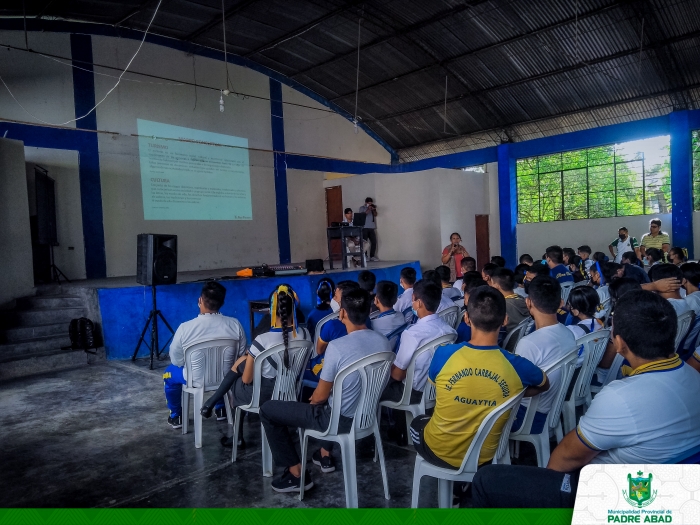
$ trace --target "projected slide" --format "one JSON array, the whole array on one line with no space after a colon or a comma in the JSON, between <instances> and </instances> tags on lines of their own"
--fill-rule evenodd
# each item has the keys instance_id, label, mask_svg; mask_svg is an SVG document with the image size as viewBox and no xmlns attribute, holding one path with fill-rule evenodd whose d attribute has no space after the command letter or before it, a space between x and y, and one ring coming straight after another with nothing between
<instances>
[{"instance_id":1,"label":"projected slide","mask_svg":"<svg viewBox=\"0 0 700 525\"><path fill-rule=\"evenodd\" d=\"M144 213L144 220L252 220L248 139L137 119L137 124Z\"/></svg>"}]
</instances>

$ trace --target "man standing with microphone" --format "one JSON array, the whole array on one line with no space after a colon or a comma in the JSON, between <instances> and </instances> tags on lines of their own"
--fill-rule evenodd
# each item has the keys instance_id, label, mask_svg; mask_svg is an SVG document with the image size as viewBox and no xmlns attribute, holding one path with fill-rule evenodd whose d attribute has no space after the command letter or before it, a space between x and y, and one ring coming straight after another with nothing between
<instances>
[{"instance_id":1,"label":"man standing with microphone","mask_svg":"<svg viewBox=\"0 0 700 525\"><path fill-rule=\"evenodd\" d=\"M367 214L363 233L363 238L370 241L370 261L380 261L376 256L377 239L376 236L376 223L375 219L377 215L377 210L371 197L367 197L365 200L365 205L359 208L359 212Z\"/></svg>"}]
</instances>

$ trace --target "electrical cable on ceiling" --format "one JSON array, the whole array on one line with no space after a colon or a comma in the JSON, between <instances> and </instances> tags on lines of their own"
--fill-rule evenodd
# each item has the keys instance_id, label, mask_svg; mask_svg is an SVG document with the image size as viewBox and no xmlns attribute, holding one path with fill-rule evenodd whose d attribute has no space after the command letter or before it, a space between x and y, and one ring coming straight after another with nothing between
<instances>
[{"instance_id":1,"label":"electrical cable on ceiling","mask_svg":"<svg viewBox=\"0 0 700 525\"><path fill-rule=\"evenodd\" d=\"M0 80L5 87L12 98L23 110L26 113L36 120L44 124L59 126L63 126L80 120L86 117L96 110L97 107L104 102L111 93L117 88L121 81L123 76L127 71L136 57L139 53L145 41L147 35L160 7L162 0L159 0L153 15L145 31L142 39L136 51L129 61L125 68L119 76L117 81L115 84L95 106L83 115L62 123L53 123L45 121L39 118L26 109L19 101L12 92L2 77L0 75Z\"/></svg>"}]
</instances>

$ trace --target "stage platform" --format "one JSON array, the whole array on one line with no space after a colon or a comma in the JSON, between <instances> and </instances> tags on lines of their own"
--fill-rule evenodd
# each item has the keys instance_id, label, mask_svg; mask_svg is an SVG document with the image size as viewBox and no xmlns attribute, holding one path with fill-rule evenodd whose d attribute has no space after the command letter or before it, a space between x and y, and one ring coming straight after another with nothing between
<instances>
[{"instance_id":1,"label":"stage platform","mask_svg":"<svg viewBox=\"0 0 700 525\"><path fill-rule=\"evenodd\" d=\"M157 305L174 330L181 323L195 317L198 313L197 301L204 281L214 278L227 288L227 297L221 313L237 318L244 327L249 344L251 335L249 301L267 300L273 288L282 283L290 284L298 295L302 311L306 317L316 305L316 291L320 280L325 276L336 282L347 279L356 280L362 268L326 270L325 274L248 278L236 278L235 274L240 268L179 272L177 284L157 286ZM149 287L137 284L135 276L77 281L61 285L62 293L70 293L71 288L82 296L96 297L95 308L90 309L94 319L101 325L107 359L130 359L151 309L151 291ZM388 280L398 283L401 269L407 266L413 267L420 277L420 263L416 261L384 261L368 263L368 269L376 275L377 281ZM159 333L161 347L168 339L170 333L163 323L159 321ZM138 357L148 356L148 350L143 344Z\"/></svg>"}]
</instances>

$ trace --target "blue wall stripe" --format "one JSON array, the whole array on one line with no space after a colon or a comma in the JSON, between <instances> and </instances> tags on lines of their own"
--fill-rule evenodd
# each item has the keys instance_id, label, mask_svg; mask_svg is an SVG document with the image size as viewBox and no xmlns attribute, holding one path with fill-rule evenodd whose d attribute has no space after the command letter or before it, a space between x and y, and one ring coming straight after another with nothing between
<instances>
[{"instance_id":1,"label":"blue wall stripe","mask_svg":"<svg viewBox=\"0 0 700 525\"><path fill-rule=\"evenodd\" d=\"M282 264L291 262L291 250L289 224L287 173L287 169L284 152L285 142L281 83L271 77L269 81L270 89L270 99L272 142L274 152L274 172L278 239L279 257Z\"/></svg>"},{"instance_id":2,"label":"blue wall stripe","mask_svg":"<svg viewBox=\"0 0 700 525\"><path fill-rule=\"evenodd\" d=\"M514 268L518 261L517 238L517 197L516 174L516 162L511 150L513 144L503 144L498 147L498 172L499 206L501 248L501 254L506 260L510 268Z\"/></svg>"},{"instance_id":3,"label":"blue wall stripe","mask_svg":"<svg viewBox=\"0 0 700 525\"><path fill-rule=\"evenodd\" d=\"M88 35L94 35L143 40L143 33L125 28L119 28L109 25L75 22L41 20L27 19L27 31L41 31L64 32ZM354 117L344 109L296 81L271 69L249 59L228 53L227 58L229 63L248 68L265 75L300 92L325 106L352 122ZM157 35L149 34L146 38L147 42L217 60L223 61L224 56L223 52L175 39ZM358 126L390 153L392 163L398 162L398 154L388 143L362 122L358 122ZM23 19L1 19L0 24L0 30L24 30Z\"/></svg>"},{"instance_id":4,"label":"blue wall stripe","mask_svg":"<svg viewBox=\"0 0 700 525\"><path fill-rule=\"evenodd\" d=\"M96 133L89 133L84 137L85 145L79 152L79 177L84 244L86 277L89 279L106 277L106 258L103 217L98 140ZM81 117L90 111L95 105L95 88L92 64L92 36L81 34L70 34L70 40L72 61L79 64L82 69L72 68L73 79L75 118ZM76 122L76 127L91 130L97 130L96 111Z\"/></svg>"},{"instance_id":5,"label":"blue wall stripe","mask_svg":"<svg viewBox=\"0 0 700 525\"><path fill-rule=\"evenodd\" d=\"M687 110L670 113L670 136L672 211L672 242L674 246L687 247L689 259L694 259L693 226L692 216L693 212L692 152L690 119Z\"/></svg>"}]
</instances>

